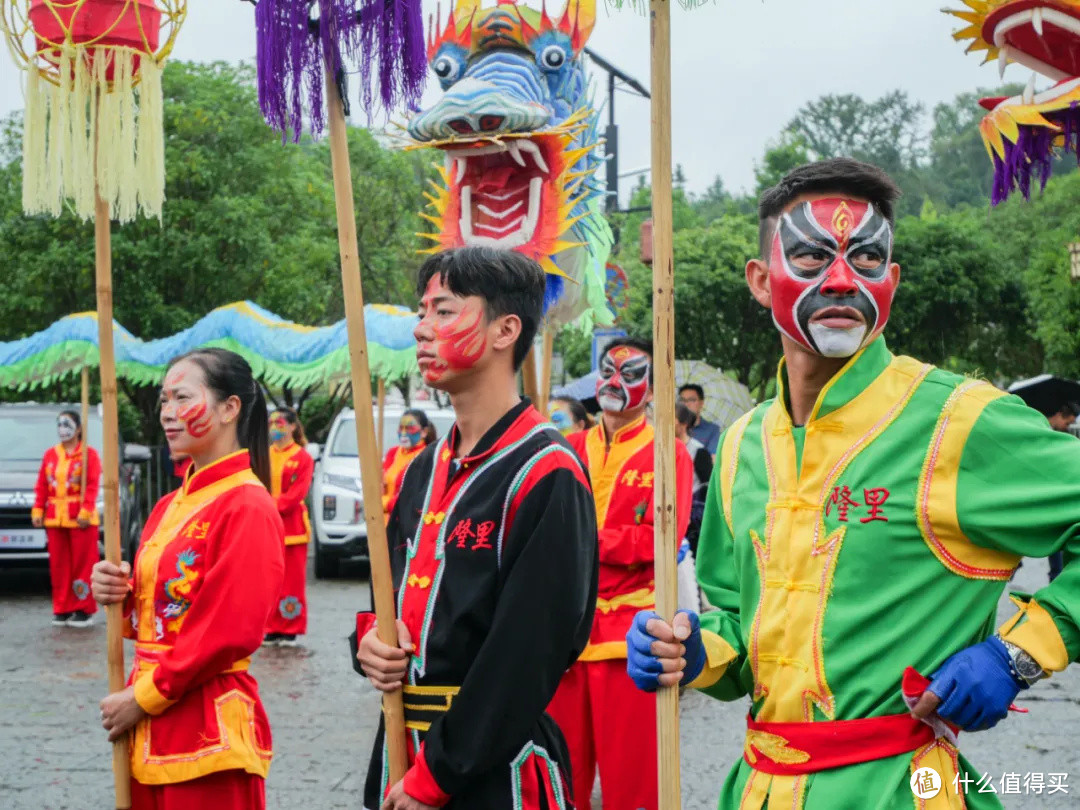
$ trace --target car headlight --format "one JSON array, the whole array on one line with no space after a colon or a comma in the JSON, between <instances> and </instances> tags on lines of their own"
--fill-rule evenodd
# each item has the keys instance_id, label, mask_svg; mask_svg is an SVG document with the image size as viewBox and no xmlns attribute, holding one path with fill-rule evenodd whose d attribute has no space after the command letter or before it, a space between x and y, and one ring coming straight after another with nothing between
<instances>
[{"instance_id":1,"label":"car headlight","mask_svg":"<svg viewBox=\"0 0 1080 810\"><path fill-rule=\"evenodd\" d=\"M328 473L323 473L323 483L360 493L362 489L360 479L350 476L340 475Z\"/></svg>"}]
</instances>

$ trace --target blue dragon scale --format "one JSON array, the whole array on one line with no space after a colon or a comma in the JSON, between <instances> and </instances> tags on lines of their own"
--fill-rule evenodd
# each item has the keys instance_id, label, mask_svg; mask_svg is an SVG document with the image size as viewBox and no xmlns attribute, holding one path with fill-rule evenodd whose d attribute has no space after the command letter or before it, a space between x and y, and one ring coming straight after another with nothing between
<instances>
[{"instance_id":1,"label":"blue dragon scale","mask_svg":"<svg viewBox=\"0 0 1080 810\"><path fill-rule=\"evenodd\" d=\"M438 19L429 27L428 62L445 93L437 103L412 117L407 128L415 147L438 148L445 153L423 217L434 225L434 232L423 235L434 243L429 252L467 245L484 245L521 252L539 262L548 274L544 316L548 325L611 323L604 291L606 262L612 246L612 233L601 211L602 192L595 175L601 161L597 131L598 114L591 100L581 53L595 23L595 0L571 0L555 21L546 12L506 1L484 9L481 0L460 0L451 10L445 28Z\"/></svg>"}]
</instances>

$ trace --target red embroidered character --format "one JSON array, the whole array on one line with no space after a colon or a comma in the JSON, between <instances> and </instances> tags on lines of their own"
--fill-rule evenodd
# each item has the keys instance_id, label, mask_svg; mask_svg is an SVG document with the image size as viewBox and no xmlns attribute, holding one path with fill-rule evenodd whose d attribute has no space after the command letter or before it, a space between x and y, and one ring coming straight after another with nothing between
<instances>
[{"instance_id":1,"label":"red embroidered character","mask_svg":"<svg viewBox=\"0 0 1080 810\"><path fill-rule=\"evenodd\" d=\"M475 536L472 526L472 521L469 517L459 521L455 526L448 538L448 543L452 542L456 540L458 548L465 548L467 540L473 539Z\"/></svg>"},{"instance_id":2,"label":"red embroidered character","mask_svg":"<svg viewBox=\"0 0 1080 810\"><path fill-rule=\"evenodd\" d=\"M824 513L828 516L833 505L836 505L838 510L838 520L841 522L848 522L848 510L853 506L857 507L862 505L851 498L851 492L848 486L836 486L826 505Z\"/></svg>"},{"instance_id":3,"label":"red embroidered character","mask_svg":"<svg viewBox=\"0 0 1080 810\"><path fill-rule=\"evenodd\" d=\"M479 549L492 549L493 547L489 540L490 535L492 534L496 526L496 521L485 521L477 525L476 530L476 541L471 547L470 551L475 551Z\"/></svg>"},{"instance_id":4,"label":"red embroidered character","mask_svg":"<svg viewBox=\"0 0 1080 810\"><path fill-rule=\"evenodd\" d=\"M868 517L862 518L860 522L865 523L876 521L888 522L888 518L882 513L882 507L886 502L890 495L889 489L884 488L869 488L864 490L864 497L866 506L870 508L870 513Z\"/></svg>"}]
</instances>

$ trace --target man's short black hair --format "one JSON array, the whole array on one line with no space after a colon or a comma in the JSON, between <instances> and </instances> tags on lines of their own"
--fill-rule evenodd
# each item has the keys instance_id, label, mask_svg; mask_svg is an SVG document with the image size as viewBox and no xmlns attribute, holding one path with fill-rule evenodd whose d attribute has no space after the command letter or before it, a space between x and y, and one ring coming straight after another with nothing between
<instances>
[{"instance_id":1,"label":"man's short black hair","mask_svg":"<svg viewBox=\"0 0 1080 810\"><path fill-rule=\"evenodd\" d=\"M685 391L693 391L703 403L705 399L704 389L699 384L685 384L680 386L677 393L681 395Z\"/></svg>"},{"instance_id":2,"label":"man's short black hair","mask_svg":"<svg viewBox=\"0 0 1080 810\"><path fill-rule=\"evenodd\" d=\"M418 299L423 296L432 277L438 275L442 284L455 294L462 297L477 296L484 300L486 315L489 321L504 315L516 315L521 321L522 329L513 351L513 362L515 371L520 368L533 342L542 319L546 276L538 263L519 253L487 247L461 247L436 254L427 259L419 269L416 288Z\"/></svg>"},{"instance_id":3,"label":"man's short black hair","mask_svg":"<svg viewBox=\"0 0 1080 810\"><path fill-rule=\"evenodd\" d=\"M653 344L652 339L628 337L616 337L606 344L600 357L619 347L627 347L636 349L648 355L651 361L653 358ZM650 361L649 370L649 382L651 387L653 381L653 363Z\"/></svg>"},{"instance_id":4,"label":"man's short black hair","mask_svg":"<svg viewBox=\"0 0 1080 810\"><path fill-rule=\"evenodd\" d=\"M894 226L895 220L894 202L902 195L899 187L884 171L873 165L849 158L839 157L803 165L787 173L778 184L764 191L759 197L759 250L761 259L768 259L777 219L787 205L802 194L827 193L832 192L867 200Z\"/></svg>"}]
</instances>

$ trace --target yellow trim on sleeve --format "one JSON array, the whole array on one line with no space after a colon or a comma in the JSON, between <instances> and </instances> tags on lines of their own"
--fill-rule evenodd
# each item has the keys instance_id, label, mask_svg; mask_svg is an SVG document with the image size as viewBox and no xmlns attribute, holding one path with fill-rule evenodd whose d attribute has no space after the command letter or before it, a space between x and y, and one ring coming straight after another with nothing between
<instances>
[{"instance_id":1,"label":"yellow trim on sleeve","mask_svg":"<svg viewBox=\"0 0 1080 810\"><path fill-rule=\"evenodd\" d=\"M598 596L596 603L596 611L603 614L607 614L619 608L628 606L640 608L649 608L655 606L655 590L650 587L645 587L632 592L617 595L608 600Z\"/></svg>"},{"instance_id":2,"label":"yellow trim on sleeve","mask_svg":"<svg viewBox=\"0 0 1080 810\"><path fill-rule=\"evenodd\" d=\"M1061 672L1069 665L1069 656L1060 632L1050 614L1033 599L1026 603L1014 596L1010 596L1011 601L1018 607L1018 612L998 630L1001 638L1019 647L1032 656L1046 672Z\"/></svg>"},{"instance_id":3,"label":"yellow trim on sleeve","mask_svg":"<svg viewBox=\"0 0 1080 810\"><path fill-rule=\"evenodd\" d=\"M155 716L160 714L175 704L177 701L166 698L158 689L152 678L157 669L157 665L153 668L140 674L134 681L134 698L141 708L149 714Z\"/></svg>"},{"instance_id":4,"label":"yellow trim on sleeve","mask_svg":"<svg viewBox=\"0 0 1080 810\"><path fill-rule=\"evenodd\" d=\"M738 419L726 433L720 454L720 496L724 517L730 534L734 536L732 512L732 493L737 470L741 444L746 429L754 414L752 410Z\"/></svg>"},{"instance_id":5,"label":"yellow trim on sleeve","mask_svg":"<svg viewBox=\"0 0 1080 810\"><path fill-rule=\"evenodd\" d=\"M701 633L706 655L706 662L704 667L695 679L686 685L691 688L700 689L707 688L717 683L725 673L729 664L737 658L737 652L723 637L711 631L702 629Z\"/></svg>"},{"instance_id":6,"label":"yellow trim on sleeve","mask_svg":"<svg viewBox=\"0 0 1080 810\"><path fill-rule=\"evenodd\" d=\"M43 518L45 513L45 509L36 507L32 509L31 514L32 518Z\"/></svg>"},{"instance_id":7,"label":"yellow trim on sleeve","mask_svg":"<svg viewBox=\"0 0 1080 810\"><path fill-rule=\"evenodd\" d=\"M946 568L956 574L971 579L1008 581L1020 560L1018 555L974 545L961 531L957 507L957 491L962 454L971 431L987 405L1006 394L987 383L969 379L955 389L943 406L928 449L918 483L915 508L917 523L924 540L931 551Z\"/></svg>"},{"instance_id":8,"label":"yellow trim on sleeve","mask_svg":"<svg viewBox=\"0 0 1080 810\"><path fill-rule=\"evenodd\" d=\"M593 644L588 644L579 657L577 661L595 661L617 659L625 659L627 656L627 645L625 641L609 641Z\"/></svg>"}]
</instances>

